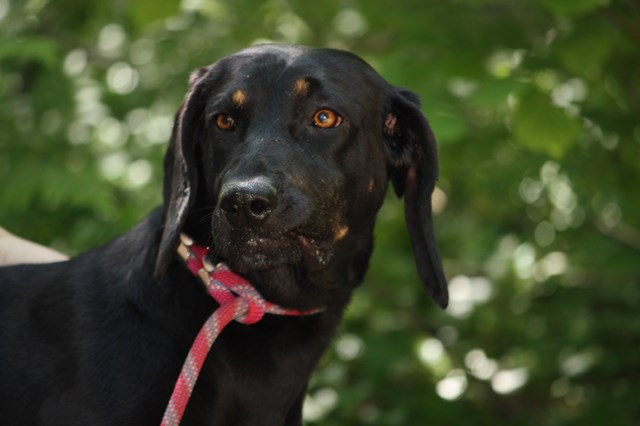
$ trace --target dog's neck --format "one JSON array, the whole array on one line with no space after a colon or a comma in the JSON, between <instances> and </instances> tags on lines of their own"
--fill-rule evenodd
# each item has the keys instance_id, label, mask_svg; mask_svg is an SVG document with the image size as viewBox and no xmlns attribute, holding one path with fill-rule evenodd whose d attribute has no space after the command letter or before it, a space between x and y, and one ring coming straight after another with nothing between
<instances>
[{"instance_id":1,"label":"dog's neck","mask_svg":"<svg viewBox=\"0 0 640 426\"><path fill-rule=\"evenodd\" d=\"M246 380L249 374L252 378L252 390L256 398L268 398L273 392L273 383L261 381L259 370L266 364L277 374L286 374L296 379L278 384L287 394L296 395L302 400L311 372L333 338L353 289L366 265L369 256L356 257L336 256L326 270L310 274L295 268L254 272L246 276L268 301L285 305L275 297L282 279L294 279L304 293L316 287L318 295L311 306L320 306L322 301L328 300L327 309L315 315L289 318L267 314L259 323L250 326L234 323L229 324L210 353L200 378L201 388L224 396L212 402L210 397L199 397L197 388L192 403L193 416L206 416L222 410L225 399L242 397L227 389L221 389L222 376L236 380ZM159 239L162 232L162 213L159 209L143 221L132 231L120 237L118 242L110 247L105 247L104 257L114 261L113 266L131 265L127 268L120 268L121 279L117 282L126 285L127 298L134 303L141 317L147 322L158 324L169 339L164 343L172 346L174 352L186 354L200 328L218 305L207 293L197 279L177 256L171 261L161 282L156 282L148 272L158 253L148 248L153 247L152 239ZM182 360L176 357L174 367L157 372L167 375L166 381L176 380ZM121 249L123 244L131 248L125 253L138 252L146 265L132 264ZM313 280L314 275L322 274L321 280L335 274L335 278L325 289ZM224 375L220 375L219 365L224 365ZM286 306L302 309L304 305ZM140 240L137 235L149 236Z\"/></svg>"}]
</instances>

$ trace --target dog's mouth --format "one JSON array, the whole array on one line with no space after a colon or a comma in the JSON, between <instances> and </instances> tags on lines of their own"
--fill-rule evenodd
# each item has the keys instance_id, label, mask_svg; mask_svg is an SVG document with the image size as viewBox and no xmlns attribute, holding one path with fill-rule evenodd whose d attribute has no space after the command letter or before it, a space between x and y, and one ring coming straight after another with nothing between
<instances>
[{"instance_id":1,"label":"dog's mouth","mask_svg":"<svg viewBox=\"0 0 640 426\"><path fill-rule=\"evenodd\" d=\"M301 266L310 271L317 271L327 267L333 256L332 244L324 239L307 235L297 231L290 231L281 235L271 236L262 236L251 233L243 235L237 235L227 240L229 242L215 247L216 256L225 261L233 270L239 273L245 273L268 270L283 266Z\"/></svg>"}]
</instances>

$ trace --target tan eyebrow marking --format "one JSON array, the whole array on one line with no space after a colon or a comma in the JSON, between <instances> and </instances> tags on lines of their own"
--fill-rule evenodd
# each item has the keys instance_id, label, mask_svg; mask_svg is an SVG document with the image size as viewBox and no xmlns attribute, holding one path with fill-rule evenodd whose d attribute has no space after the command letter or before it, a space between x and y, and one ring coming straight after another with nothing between
<instances>
[{"instance_id":1,"label":"tan eyebrow marking","mask_svg":"<svg viewBox=\"0 0 640 426\"><path fill-rule=\"evenodd\" d=\"M300 96L301 95L303 96L307 94L309 89L309 82L304 79L299 79L295 82L294 87L294 92L295 94Z\"/></svg>"},{"instance_id":2,"label":"tan eyebrow marking","mask_svg":"<svg viewBox=\"0 0 640 426\"><path fill-rule=\"evenodd\" d=\"M241 89L239 89L234 92L232 96L232 100L235 105L239 107L243 105L247 99L247 95L245 91Z\"/></svg>"},{"instance_id":3,"label":"tan eyebrow marking","mask_svg":"<svg viewBox=\"0 0 640 426\"><path fill-rule=\"evenodd\" d=\"M341 241L346 236L349 231L349 227L347 226L342 226L337 229L334 235L334 237L333 241L336 242Z\"/></svg>"}]
</instances>

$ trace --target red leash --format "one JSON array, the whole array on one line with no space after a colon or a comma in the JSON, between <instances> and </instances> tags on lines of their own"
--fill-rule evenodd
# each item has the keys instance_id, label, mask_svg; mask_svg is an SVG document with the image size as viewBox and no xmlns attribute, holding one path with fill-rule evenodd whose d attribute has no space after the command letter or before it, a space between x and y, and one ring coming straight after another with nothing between
<instances>
[{"instance_id":1,"label":"red leash","mask_svg":"<svg viewBox=\"0 0 640 426\"><path fill-rule=\"evenodd\" d=\"M214 341L226 326L233 320L246 324L253 324L261 320L265 313L293 316L307 315L317 313L320 309L305 311L283 308L265 300L249 282L233 272L223 263L214 266L204 258L210 249L196 245L187 235L181 234L181 243L178 248L178 252L191 272L203 281L209 294L219 303L219 307L209 318L205 323L198 334L186 358L161 422L161 426L178 426L181 420L203 365Z\"/></svg>"}]
</instances>

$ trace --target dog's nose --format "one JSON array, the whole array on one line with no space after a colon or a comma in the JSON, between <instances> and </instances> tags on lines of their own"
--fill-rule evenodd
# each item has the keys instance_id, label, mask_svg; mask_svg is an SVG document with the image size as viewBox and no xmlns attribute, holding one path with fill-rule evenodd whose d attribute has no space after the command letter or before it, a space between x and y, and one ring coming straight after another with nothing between
<instances>
[{"instance_id":1,"label":"dog's nose","mask_svg":"<svg viewBox=\"0 0 640 426\"><path fill-rule=\"evenodd\" d=\"M259 224L267 218L277 206L277 191L269 179L262 177L242 180L234 180L227 182L222 186L219 199L219 207L230 222L235 224L253 226Z\"/></svg>"}]
</instances>

